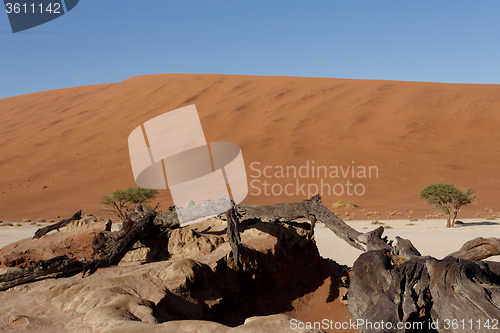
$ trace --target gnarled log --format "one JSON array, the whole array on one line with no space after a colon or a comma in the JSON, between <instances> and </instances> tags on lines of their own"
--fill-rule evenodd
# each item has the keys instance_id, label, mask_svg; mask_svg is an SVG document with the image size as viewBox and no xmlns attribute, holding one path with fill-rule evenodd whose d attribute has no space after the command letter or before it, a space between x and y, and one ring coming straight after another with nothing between
<instances>
[{"instance_id":1,"label":"gnarled log","mask_svg":"<svg viewBox=\"0 0 500 333\"><path fill-rule=\"evenodd\" d=\"M66 256L60 256L44 261L39 261L26 268L16 271L10 272L0 275L0 290L8 289L18 285L30 282L40 277L58 273L66 275L73 273L77 273L82 270L84 266L84 262L74 260L70 259Z\"/></svg>"},{"instance_id":2,"label":"gnarled log","mask_svg":"<svg viewBox=\"0 0 500 333\"><path fill-rule=\"evenodd\" d=\"M465 259L473 261L485 259L492 256L499 255L500 253L500 238L486 238L478 237L474 239L467 242L457 251L449 255L459 259Z\"/></svg>"},{"instance_id":3,"label":"gnarled log","mask_svg":"<svg viewBox=\"0 0 500 333\"><path fill-rule=\"evenodd\" d=\"M500 264L480 261L475 262L456 258L453 254L440 261L431 257L422 257L410 241L397 237L393 247L373 250L361 255L353 265L348 298L349 309L353 318L364 324L357 327L362 332L415 332L419 331L436 332L475 332L482 331L477 322L485 323L500 319ZM465 255L475 252L467 252L467 249L473 249L485 242L477 239L463 245ZM450 325L453 319L464 320L467 324L455 329ZM396 324L407 321L410 325L397 328ZM447 330L445 319L450 321ZM380 322L385 322L386 326L381 326ZM392 325L392 329L388 329L388 325Z\"/></svg>"},{"instance_id":4,"label":"gnarled log","mask_svg":"<svg viewBox=\"0 0 500 333\"><path fill-rule=\"evenodd\" d=\"M239 222L238 218L235 213L235 208L233 204L232 208L225 213L227 220L227 232L229 241L231 248L232 253L234 262L238 270L240 267L240 260L239 256L241 243L241 240L239 232Z\"/></svg>"},{"instance_id":5,"label":"gnarled log","mask_svg":"<svg viewBox=\"0 0 500 333\"><path fill-rule=\"evenodd\" d=\"M132 247L138 241L152 229L154 225L153 222L156 215L156 212L148 210L143 212L142 205L138 205L134 210L127 212L125 222L129 227L125 228L130 229L122 238L115 242L107 249L107 253L99 259L93 261L84 266L82 278L88 272L89 275L93 274L99 267L105 267L118 264L125 255Z\"/></svg>"},{"instance_id":6,"label":"gnarled log","mask_svg":"<svg viewBox=\"0 0 500 333\"><path fill-rule=\"evenodd\" d=\"M319 194L305 200L295 203L282 203L274 205L259 206L257 205L243 205L241 204L236 207L236 215L241 223L252 223L252 221L261 221L280 222L291 221L299 218L314 219L323 223L339 237L355 248L365 251L366 242L360 240L359 236L363 234L357 231L348 225L327 208L321 204L321 198Z\"/></svg>"}]
</instances>

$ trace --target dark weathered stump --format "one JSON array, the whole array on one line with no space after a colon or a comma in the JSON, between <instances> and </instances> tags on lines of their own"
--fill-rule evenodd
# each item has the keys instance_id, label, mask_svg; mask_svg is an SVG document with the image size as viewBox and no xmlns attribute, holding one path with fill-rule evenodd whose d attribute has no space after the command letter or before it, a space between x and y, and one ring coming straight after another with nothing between
<instances>
[{"instance_id":1,"label":"dark weathered stump","mask_svg":"<svg viewBox=\"0 0 500 333\"><path fill-rule=\"evenodd\" d=\"M65 275L67 275L80 272L84 266L84 262L74 260L70 259L66 256L60 256L51 259L37 262L24 269L0 275L0 290L4 290L15 286L33 281L40 277L58 273Z\"/></svg>"},{"instance_id":2,"label":"dark weathered stump","mask_svg":"<svg viewBox=\"0 0 500 333\"><path fill-rule=\"evenodd\" d=\"M500 265L480 261L474 262L449 256L441 261L431 257L422 257L410 241L397 237L394 245L390 248L369 251L361 255L353 265L348 297L349 309L353 318L365 324L357 327L362 332L436 332L479 332L478 322L491 324L500 317L500 280L499 275ZM460 327L453 328L453 320L460 322ZM431 323L439 323L432 329ZM401 328L397 327L398 323L403 323ZM380 324L385 321L385 326ZM391 325L392 329L387 328Z\"/></svg>"},{"instance_id":3,"label":"dark weathered stump","mask_svg":"<svg viewBox=\"0 0 500 333\"><path fill-rule=\"evenodd\" d=\"M93 274L99 267L106 267L118 264L125 255L133 246L137 242L153 228L154 224L153 222L157 212L151 211L143 211L141 205L138 205L133 211L129 211L124 222L127 226L128 231L124 235L124 236L106 248L106 253L99 259L89 263L84 268L82 278L88 272L89 275Z\"/></svg>"},{"instance_id":4,"label":"dark weathered stump","mask_svg":"<svg viewBox=\"0 0 500 333\"><path fill-rule=\"evenodd\" d=\"M237 268L240 269L240 252L241 240L239 230L239 220L235 212L235 208L234 206L225 213L227 221L227 233L233 257L234 262Z\"/></svg>"}]
</instances>

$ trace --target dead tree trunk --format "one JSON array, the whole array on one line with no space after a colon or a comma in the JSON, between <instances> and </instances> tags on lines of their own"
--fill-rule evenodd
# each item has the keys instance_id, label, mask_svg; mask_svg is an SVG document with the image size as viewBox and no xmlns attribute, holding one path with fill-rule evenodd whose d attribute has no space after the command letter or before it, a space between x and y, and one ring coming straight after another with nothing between
<instances>
[{"instance_id":1,"label":"dead tree trunk","mask_svg":"<svg viewBox=\"0 0 500 333\"><path fill-rule=\"evenodd\" d=\"M39 239L39 238L53 230L59 229L66 226L67 225L71 222L73 221L80 220L81 218L82 211L81 210L76 213L70 218L68 219L64 219L61 221L43 228L38 229L33 237L33 239Z\"/></svg>"},{"instance_id":2,"label":"dead tree trunk","mask_svg":"<svg viewBox=\"0 0 500 333\"><path fill-rule=\"evenodd\" d=\"M114 243L107 249L107 253L99 259L89 263L84 268L82 278L88 272L89 275L93 274L99 267L106 267L118 264L125 255L141 237L147 235L154 225L153 222L157 212L151 211L143 211L142 206L138 205L134 210L127 213L125 222L123 223L128 225L130 230L120 239Z\"/></svg>"},{"instance_id":3,"label":"dead tree trunk","mask_svg":"<svg viewBox=\"0 0 500 333\"><path fill-rule=\"evenodd\" d=\"M394 245L387 248L377 249L378 245L372 246L369 241L368 248L375 248L361 255L353 265L348 297L349 309L353 318L363 325L358 326L359 332L415 332L419 331L436 332L480 332L486 323L491 325L500 318L500 264L480 261L474 262L456 257L486 257L482 244L488 244L487 256L497 253L498 249L492 250L492 244L498 245L498 239L477 239L465 243L461 250L440 261L431 257L422 257L410 241L397 237ZM397 328L396 324L403 322L410 324ZM453 319L461 323L453 327ZM380 245L380 240L375 237L376 243ZM466 324L462 325L462 318ZM381 322L387 323L381 326ZM392 329L387 328L391 325Z\"/></svg>"},{"instance_id":4,"label":"dead tree trunk","mask_svg":"<svg viewBox=\"0 0 500 333\"><path fill-rule=\"evenodd\" d=\"M321 198L318 194L313 197L297 203L282 203L274 205L259 206L255 205L237 205L235 214L241 223L251 223L255 221L283 222L301 218L305 218L310 220L319 221L323 223L339 237L355 248L365 251L366 247L365 240L360 240L359 236L364 235L348 225L327 208L321 204Z\"/></svg>"},{"instance_id":5,"label":"dead tree trunk","mask_svg":"<svg viewBox=\"0 0 500 333\"><path fill-rule=\"evenodd\" d=\"M240 260L239 255L240 251L241 241L239 230L239 220L235 212L235 208L233 204L232 208L225 213L227 220L227 232L229 241L231 248L233 259L237 269L241 268L240 267Z\"/></svg>"},{"instance_id":6,"label":"dead tree trunk","mask_svg":"<svg viewBox=\"0 0 500 333\"><path fill-rule=\"evenodd\" d=\"M30 282L40 277L58 273L66 275L73 273L77 273L83 269L85 263L70 259L66 256L60 256L44 261L39 261L24 269L0 275L0 291L22 284Z\"/></svg>"}]
</instances>

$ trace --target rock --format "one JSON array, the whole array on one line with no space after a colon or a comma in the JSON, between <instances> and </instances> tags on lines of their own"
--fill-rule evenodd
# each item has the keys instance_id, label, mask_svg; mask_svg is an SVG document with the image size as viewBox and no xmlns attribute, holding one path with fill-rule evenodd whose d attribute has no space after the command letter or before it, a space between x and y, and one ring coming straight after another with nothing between
<instances>
[{"instance_id":1,"label":"rock","mask_svg":"<svg viewBox=\"0 0 500 333\"><path fill-rule=\"evenodd\" d=\"M172 231L169 238L168 245L168 251L171 259L203 256L210 253L218 246L224 242L224 238L214 235L204 235L187 228L180 228Z\"/></svg>"},{"instance_id":2,"label":"rock","mask_svg":"<svg viewBox=\"0 0 500 333\"><path fill-rule=\"evenodd\" d=\"M81 279L81 273L71 277L55 279L41 279L35 282L14 287L0 293L0 303L2 307L0 314L0 330L8 330L12 322L18 322L22 332L186 332L290 332L290 318L283 315L268 315L288 311L293 299L304 296L319 287L316 281L317 272L324 263L313 241L307 238L307 231L300 224L286 223L256 223L241 227L242 248L241 255L242 268L238 272L232 265L230 245L219 235L203 234L187 228L174 229L169 240L168 249L174 259L133 266L118 266L98 269L94 274ZM78 231L87 236L96 224L103 230L106 223L90 222L76 226L74 230L45 235L34 243L46 240L64 241L63 235L78 237L74 232ZM14 316L23 316L13 321Z\"/></svg>"},{"instance_id":3,"label":"rock","mask_svg":"<svg viewBox=\"0 0 500 333\"><path fill-rule=\"evenodd\" d=\"M29 318L23 315L13 315L9 320L9 325L13 327L26 326L29 324Z\"/></svg>"},{"instance_id":4,"label":"rock","mask_svg":"<svg viewBox=\"0 0 500 333\"><path fill-rule=\"evenodd\" d=\"M24 268L40 260L46 260L63 255L67 255L70 259L81 260L93 260L94 256L94 252L91 247L92 241L96 233L105 229L105 222L96 222L95 217L86 217L80 220L71 222L67 227L63 228L58 232L54 231L38 239L25 239L8 245L0 249L0 267L15 267Z\"/></svg>"},{"instance_id":5,"label":"rock","mask_svg":"<svg viewBox=\"0 0 500 333\"><path fill-rule=\"evenodd\" d=\"M79 220L70 222L65 228L60 230L64 232L69 232L73 231L78 228L83 227L88 227L89 225L97 222L97 218L93 216L88 216ZM111 220L106 220L109 221Z\"/></svg>"},{"instance_id":6,"label":"rock","mask_svg":"<svg viewBox=\"0 0 500 333\"><path fill-rule=\"evenodd\" d=\"M207 234L202 234L188 228L174 229L163 238L159 238L153 241L149 241L147 246L141 242L137 242L132 249L125 256L120 263L127 263L140 261L143 262L150 262L173 259L198 257L206 255L210 253L218 246L224 242L224 238L221 236Z\"/></svg>"},{"instance_id":7,"label":"rock","mask_svg":"<svg viewBox=\"0 0 500 333\"><path fill-rule=\"evenodd\" d=\"M319 333L325 331L317 330L311 330L307 329L297 330L290 329L290 322L291 318L285 315L278 314L273 315L249 318L244 324L233 328L217 323L206 321L189 320L168 322L157 325L146 325L138 322L126 323L121 323L102 332L105 333L159 333L211 333L215 332L222 333L289 333L293 332L300 333Z\"/></svg>"}]
</instances>

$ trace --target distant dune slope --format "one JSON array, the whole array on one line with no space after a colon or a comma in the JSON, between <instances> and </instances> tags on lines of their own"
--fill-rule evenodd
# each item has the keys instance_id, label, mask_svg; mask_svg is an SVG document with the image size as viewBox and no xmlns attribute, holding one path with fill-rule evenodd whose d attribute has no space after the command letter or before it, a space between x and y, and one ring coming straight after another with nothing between
<instances>
[{"instance_id":1,"label":"distant dune slope","mask_svg":"<svg viewBox=\"0 0 500 333\"><path fill-rule=\"evenodd\" d=\"M350 200L360 206L355 212L357 218L377 218L365 212L381 212L380 218L385 218L389 212L397 210L405 216L420 217L430 213L430 207L419 200L419 193L428 183L449 182L461 188L474 187L481 201L463 210L462 216L488 216L490 208L496 215L500 210L500 85L448 84L315 78L210 75L168 75L135 76L120 83L71 88L0 99L0 220L12 220L26 218L54 218L59 215L68 217L78 210L104 216L98 201L106 191L135 186L128 156L127 137L134 128L157 115L190 104L197 105L207 141L233 142L241 146L251 187L245 203L262 204L302 200L317 186L323 189L324 203L328 206L340 199ZM301 175L279 174L280 168L295 167L296 171L307 164L309 172L307 179L304 166ZM169 191L163 191L160 198L164 209L172 203ZM371 178L360 178L358 172L371 166ZM328 175L320 167L320 175L312 175L313 165L326 167ZM333 167L337 167L339 178L330 178ZM351 172L354 164L356 172L354 179ZM267 165L267 179L262 173ZM264 181L268 183L266 196Z\"/></svg>"}]
</instances>

